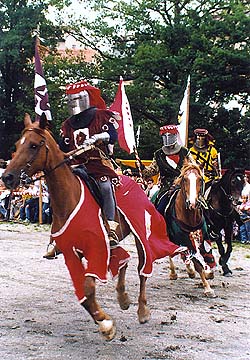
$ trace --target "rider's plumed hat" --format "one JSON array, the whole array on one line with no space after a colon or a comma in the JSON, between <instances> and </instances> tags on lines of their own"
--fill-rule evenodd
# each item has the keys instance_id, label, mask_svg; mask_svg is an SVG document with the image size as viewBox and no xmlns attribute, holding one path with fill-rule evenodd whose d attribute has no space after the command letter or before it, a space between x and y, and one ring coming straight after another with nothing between
<instances>
[{"instance_id":1,"label":"rider's plumed hat","mask_svg":"<svg viewBox=\"0 0 250 360\"><path fill-rule=\"evenodd\" d=\"M179 134L178 129L176 125L166 125L161 127L160 128L160 135L163 135L167 133L170 134L177 134L175 135Z\"/></svg>"}]
</instances>

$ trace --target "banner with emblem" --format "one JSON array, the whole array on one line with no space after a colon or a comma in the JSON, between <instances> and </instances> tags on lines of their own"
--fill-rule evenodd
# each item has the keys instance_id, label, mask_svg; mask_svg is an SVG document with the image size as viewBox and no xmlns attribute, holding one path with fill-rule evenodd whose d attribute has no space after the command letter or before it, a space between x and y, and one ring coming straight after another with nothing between
<instances>
[{"instance_id":1,"label":"banner with emblem","mask_svg":"<svg viewBox=\"0 0 250 360\"><path fill-rule=\"evenodd\" d=\"M39 54L39 40L37 37L35 45L35 78L34 82L35 100L35 105L36 121L40 121L39 120L42 113L45 113L48 120L52 120L48 95L47 85L45 79L41 62Z\"/></svg>"}]
</instances>

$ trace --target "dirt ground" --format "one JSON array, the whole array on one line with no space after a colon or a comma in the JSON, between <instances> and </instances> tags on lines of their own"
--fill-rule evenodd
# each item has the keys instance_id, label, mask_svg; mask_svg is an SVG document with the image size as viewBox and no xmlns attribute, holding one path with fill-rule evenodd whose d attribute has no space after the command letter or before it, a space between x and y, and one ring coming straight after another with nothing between
<instances>
[{"instance_id":1,"label":"dirt ground","mask_svg":"<svg viewBox=\"0 0 250 360\"><path fill-rule=\"evenodd\" d=\"M103 340L91 318L78 303L62 255L55 260L42 259L49 237L49 226L0 223L0 301L1 305L0 332L0 359L7 360L54 360L58 359L87 360L151 360L162 359L185 360L250 360L250 305L249 286L250 264L250 246L234 244L233 254L230 260L230 266L233 271L233 276L229 278L223 277L218 267L215 278L210 282L218 297L210 299L204 296L199 278L192 280L187 277L183 264L177 259L179 279L171 282L168 277L168 258L155 262L153 275L147 282L148 303L151 310L151 320L146 324L139 324L137 317L137 298L138 294L137 257L132 237L125 239L124 246L131 252L131 260L127 275L127 284L132 303L128 311L121 311L116 300L115 283L110 279L106 285L97 283L97 296L104 309L116 320L117 328L116 338L110 342Z\"/></svg>"}]
</instances>

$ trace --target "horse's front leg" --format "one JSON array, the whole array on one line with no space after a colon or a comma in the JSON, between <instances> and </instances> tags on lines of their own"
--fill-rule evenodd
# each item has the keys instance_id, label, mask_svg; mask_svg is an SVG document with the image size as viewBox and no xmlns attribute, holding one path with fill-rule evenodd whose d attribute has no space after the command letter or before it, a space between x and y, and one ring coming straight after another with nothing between
<instances>
[{"instance_id":1,"label":"horse's front leg","mask_svg":"<svg viewBox=\"0 0 250 360\"><path fill-rule=\"evenodd\" d=\"M212 298L216 297L215 293L213 289L211 289L211 287L208 281L207 282L205 271L203 267L199 262L194 259L192 259L192 260L194 264L195 269L199 274L202 281L202 282L204 289L204 293L207 297L211 297Z\"/></svg>"},{"instance_id":2,"label":"horse's front leg","mask_svg":"<svg viewBox=\"0 0 250 360\"><path fill-rule=\"evenodd\" d=\"M221 264L223 271L223 275L226 276L231 276L232 274L232 272L227 264L232 252L232 248L233 232L233 226L232 224L226 228L225 231L225 238L226 250L223 259L223 263Z\"/></svg>"},{"instance_id":3,"label":"horse's front leg","mask_svg":"<svg viewBox=\"0 0 250 360\"><path fill-rule=\"evenodd\" d=\"M129 265L125 264L119 271L118 280L116 287L118 303L119 303L121 309L123 310L127 310L129 307L131 302L128 294L126 291L125 286L126 283L125 278L127 267Z\"/></svg>"},{"instance_id":4,"label":"horse's front leg","mask_svg":"<svg viewBox=\"0 0 250 360\"><path fill-rule=\"evenodd\" d=\"M191 261L189 261L185 263L186 267L187 275L188 273L189 278L194 279L196 275L195 272L194 263Z\"/></svg>"},{"instance_id":5,"label":"horse's front leg","mask_svg":"<svg viewBox=\"0 0 250 360\"><path fill-rule=\"evenodd\" d=\"M146 292L146 282L147 278L145 276L139 275L140 281L140 291L138 299L138 312L137 310L138 318L140 323L145 323L149 321L150 317L150 311L147 305Z\"/></svg>"},{"instance_id":6,"label":"horse's front leg","mask_svg":"<svg viewBox=\"0 0 250 360\"><path fill-rule=\"evenodd\" d=\"M225 235L226 251L223 244L221 236L220 237L216 242L220 256L219 260L219 264L221 265L224 277L225 276L231 276L232 272L228 266L228 264L227 263L230 257L232 250L232 240L230 230L225 230Z\"/></svg>"},{"instance_id":7,"label":"horse's front leg","mask_svg":"<svg viewBox=\"0 0 250 360\"><path fill-rule=\"evenodd\" d=\"M177 280L178 276L176 272L176 270L175 265L173 260L170 256L169 258L169 267L170 271L169 278L171 280Z\"/></svg>"},{"instance_id":8,"label":"horse's front leg","mask_svg":"<svg viewBox=\"0 0 250 360\"><path fill-rule=\"evenodd\" d=\"M98 323L100 333L104 336L106 340L111 340L115 337L116 331L116 327L113 319L107 314L104 311L96 301L96 297L95 278L90 276L86 276L84 283L84 291L86 299L82 304L86 310L92 317L97 325Z\"/></svg>"}]
</instances>

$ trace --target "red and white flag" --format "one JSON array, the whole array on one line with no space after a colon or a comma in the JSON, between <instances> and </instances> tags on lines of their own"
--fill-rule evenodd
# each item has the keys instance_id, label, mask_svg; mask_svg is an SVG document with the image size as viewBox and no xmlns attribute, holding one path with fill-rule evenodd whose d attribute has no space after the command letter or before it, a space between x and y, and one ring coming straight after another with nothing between
<instances>
[{"instance_id":1,"label":"red and white flag","mask_svg":"<svg viewBox=\"0 0 250 360\"><path fill-rule=\"evenodd\" d=\"M37 41L36 40L35 49L35 79L34 83L35 99L35 105L36 121L39 121L40 117L43 113L45 113L48 120L52 120L49 101L48 96L48 92L46 83L39 54Z\"/></svg>"},{"instance_id":2,"label":"red and white flag","mask_svg":"<svg viewBox=\"0 0 250 360\"><path fill-rule=\"evenodd\" d=\"M119 85L114 101L108 110L114 111L119 113L121 117L121 121L119 121L118 136L118 142L120 147L124 150L130 154L134 152L136 146L134 130L132 117L130 107L127 96L125 92L124 83L121 77Z\"/></svg>"},{"instance_id":3,"label":"red and white flag","mask_svg":"<svg viewBox=\"0 0 250 360\"><path fill-rule=\"evenodd\" d=\"M187 146L188 144L188 134L189 114L189 109L190 89L190 76L189 74L187 81L187 83L183 98L181 103L180 106L178 117L178 128L181 141L183 146Z\"/></svg>"}]
</instances>

